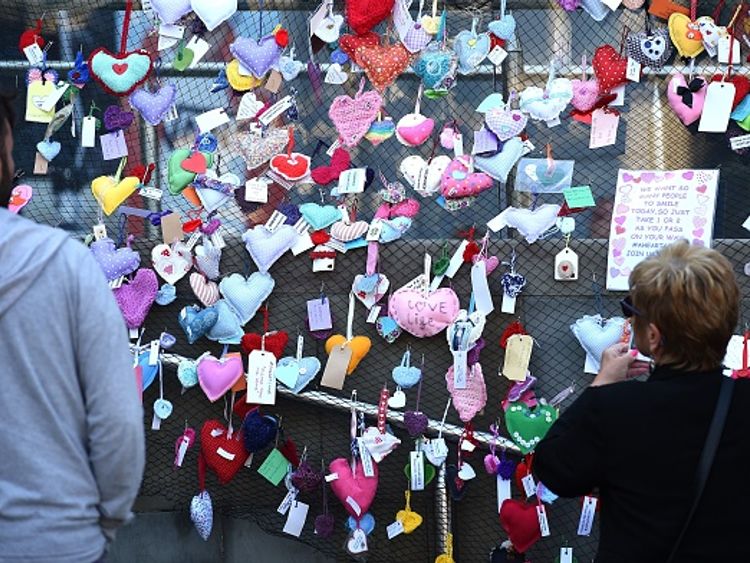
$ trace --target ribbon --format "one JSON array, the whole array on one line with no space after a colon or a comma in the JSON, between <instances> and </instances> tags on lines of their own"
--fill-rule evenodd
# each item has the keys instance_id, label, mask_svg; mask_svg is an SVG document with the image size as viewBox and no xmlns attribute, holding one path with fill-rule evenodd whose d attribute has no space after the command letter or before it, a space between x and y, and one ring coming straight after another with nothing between
<instances>
[{"instance_id":1,"label":"ribbon","mask_svg":"<svg viewBox=\"0 0 750 563\"><path fill-rule=\"evenodd\" d=\"M677 86L676 93L681 96L682 101L687 107L692 108L693 106L693 94L698 92L705 85L705 81L699 77L695 77L685 86Z\"/></svg>"}]
</instances>

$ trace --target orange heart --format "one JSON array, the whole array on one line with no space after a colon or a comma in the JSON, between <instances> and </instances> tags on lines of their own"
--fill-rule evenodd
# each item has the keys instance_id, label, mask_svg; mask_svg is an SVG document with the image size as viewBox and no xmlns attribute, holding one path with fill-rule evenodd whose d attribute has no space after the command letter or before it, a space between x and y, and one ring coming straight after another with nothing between
<instances>
[{"instance_id":1,"label":"orange heart","mask_svg":"<svg viewBox=\"0 0 750 563\"><path fill-rule=\"evenodd\" d=\"M347 371L347 375L351 375L361 361L368 353L371 347L371 341L368 337L362 336L355 336L352 340L348 342L348 346L351 348L352 352ZM345 336L338 334L332 336L327 340L325 345L326 353L330 354L335 347L342 345L347 342Z\"/></svg>"},{"instance_id":2,"label":"orange heart","mask_svg":"<svg viewBox=\"0 0 750 563\"><path fill-rule=\"evenodd\" d=\"M394 82L399 75L404 72L411 62L411 55L402 43L393 45L381 46L382 45L370 46L363 45L356 48L356 59L365 71L372 84L377 90L382 91Z\"/></svg>"}]
</instances>

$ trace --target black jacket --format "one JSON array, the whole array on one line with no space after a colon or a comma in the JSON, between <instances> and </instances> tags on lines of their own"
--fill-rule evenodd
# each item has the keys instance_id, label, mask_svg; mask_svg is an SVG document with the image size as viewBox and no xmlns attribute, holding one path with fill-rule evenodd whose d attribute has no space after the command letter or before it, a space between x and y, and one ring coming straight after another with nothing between
<instances>
[{"instance_id":1,"label":"black jacket","mask_svg":"<svg viewBox=\"0 0 750 563\"><path fill-rule=\"evenodd\" d=\"M686 373L659 366L646 382L633 381L589 388L564 412L535 450L533 467L538 479L559 496L572 497L588 494L598 488L601 509L596 517L600 523L600 540L597 563L663 563L671 550L693 500L696 468L718 396L722 376L720 372ZM724 432L699 507L676 558L678 563L750 562L750 379L736 381Z\"/></svg>"}]
</instances>

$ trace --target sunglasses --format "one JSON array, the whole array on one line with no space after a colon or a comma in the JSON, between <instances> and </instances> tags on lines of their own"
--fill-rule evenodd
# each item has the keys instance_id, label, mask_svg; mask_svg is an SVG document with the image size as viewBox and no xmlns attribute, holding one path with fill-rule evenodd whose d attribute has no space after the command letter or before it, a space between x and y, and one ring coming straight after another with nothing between
<instances>
[{"instance_id":1,"label":"sunglasses","mask_svg":"<svg viewBox=\"0 0 750 563\"><path fill-rule=\"evenodd\" d=\"M631 295L627 295L625 298L620 301L621 308L623 316L627 318L631 318L634 316L642 316L642 314L633 304Z\"/></svg>"}]
</instances>

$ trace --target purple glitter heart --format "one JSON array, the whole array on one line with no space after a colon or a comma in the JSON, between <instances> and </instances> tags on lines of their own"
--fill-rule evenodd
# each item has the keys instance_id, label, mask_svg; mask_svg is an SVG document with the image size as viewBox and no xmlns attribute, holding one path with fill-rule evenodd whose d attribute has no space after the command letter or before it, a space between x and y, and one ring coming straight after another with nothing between
<instances>
[{"instance_id":1,"label":"purple glitter heart","mask_svg":"<svg viewBox=\"0 0 750 563\"><path fill-rule=\"evenodd\" d=\"M170 83L160 88L156 93L150 92L144 88L139 88L130 95L129 100L131 106L137 110L145 120L153 126L158 125L166 115L175 101L177 93L177 87Z\"/></svg>"},{"instance_id":2,"label":"purple glitter heart","mask_svg":"<svg viewBox=\"0 0 750 563\"><path fill-rule=\"evenodd\" d=\"M112 105L105 110L104 117L104 125L108 131L123 130L128 128L132 123L134 119L134 113L124 110L118 106Z\"/></svg>"},{"instance_id":3,"label":"purple glitter heart","mask_svg":"<svg viewBox=\"0 0 750 563\"><path fill-rule=\"evenodd\" d=\"M241 37L229 46L232 54L241 64L245 68L258 78L262 78L271 68L277 64L281 54L281 48L277 43L274 35L268 35L257 41L250 38Z\"/></svg>"}]
</instances>

